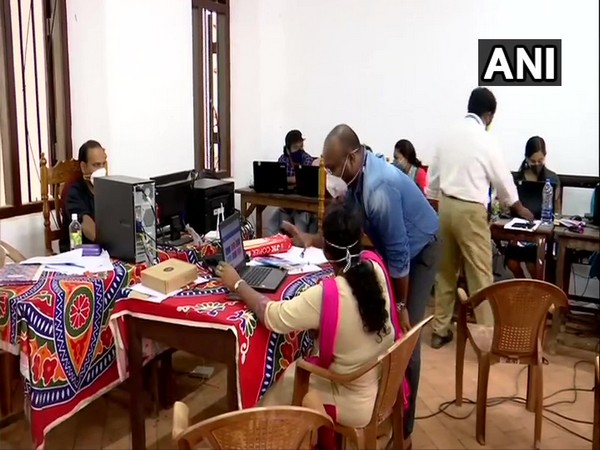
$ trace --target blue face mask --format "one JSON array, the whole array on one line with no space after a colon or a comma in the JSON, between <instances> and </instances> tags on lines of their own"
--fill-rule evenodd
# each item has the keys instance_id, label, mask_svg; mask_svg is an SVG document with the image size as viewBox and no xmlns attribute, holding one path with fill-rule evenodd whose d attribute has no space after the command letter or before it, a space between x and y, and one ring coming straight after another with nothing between
<instances>
[{"instance_id":1,"label":"blue face mask","mask_svg":"<svg viewBox=\"0 0 600 450\"><path fill-rule=\"evenodd\" d=\"M301 149L294 152L291 152L290 150L290 157L293 163L297 164L301 164L303 160L303 149Z\"/></svg>"}]
</instances>

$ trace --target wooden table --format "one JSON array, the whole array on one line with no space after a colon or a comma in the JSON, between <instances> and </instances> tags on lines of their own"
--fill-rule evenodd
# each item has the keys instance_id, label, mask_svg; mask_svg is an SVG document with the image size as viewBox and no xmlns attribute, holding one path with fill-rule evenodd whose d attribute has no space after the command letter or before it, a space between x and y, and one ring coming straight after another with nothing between
<instances>
[{"instance_id":1,"label":"wooden table","mask_svg":"<svg viewBox=\"0 0 600 450\"><path fill-rule=\"evenodd\" d=\"M546 260L547 254L551 254L551 246L554 226L551 224L541 224L534 232L509 230L503 227L512 219L498 219L490 224L491 235L493 240L498 240L514 242L520 241L533 243L537 245L536 273L531 275L535 278L541 280L546 280Z\"/></svg>"},{"instance_id":2,"label":"wooden table","mask_svg":"<svg viewBox=\"0 0 600 450\"><path fill-rule=\"evenodd\" d=\"M227 366L227 403L229 411L238 410L238 392L236 378L236 353L237 347L235 335L230 331L215 329L195 327L172 323L143 319L129 315L125 318L129 343L127 351L130 377L130 416L132 449L146 449L145 417L143 393L142 364L143 360L142 349L142 338L149 338L172 348L185 351L212 361L223 363ZM172 392L166 401L172 405Z\"/></svg>"},{"instance_id":3,"label":"wooden table","mask_svg":"<svg viewBox=\"0 0 600 450\"><path fill-rule=\"evenodd\" d=\"M586 226L583 233L572 232L563 227L556 227L554 230L554 237L558 245L556 276L556 284L568 295L569 291L570 275L569 265L566 259L568 250L582 250L596 252L600 252L600 230L596 227ZM557 337L560 330L562 320L560 311L554 310L551 332L550 336L549 349L552 354L556 354Z\"/></svg>"},{"instance_id":4,"label":"wooden table","mask_svg":"<svg viewBox=\"0 0 600 450\"><path fill-rule=\"evenodd\" d=\"M255 192L253 189L247 187L234 190L240 195L241 211L244 218L248 218L256 209L256 238L262 237L263 222L262 221L262 215L266 207L270 206L279 208L310 212L311 213L318 214L318 198L314 197L307 197L294 194L260 193Z\"/></svg>"}]
</instances>

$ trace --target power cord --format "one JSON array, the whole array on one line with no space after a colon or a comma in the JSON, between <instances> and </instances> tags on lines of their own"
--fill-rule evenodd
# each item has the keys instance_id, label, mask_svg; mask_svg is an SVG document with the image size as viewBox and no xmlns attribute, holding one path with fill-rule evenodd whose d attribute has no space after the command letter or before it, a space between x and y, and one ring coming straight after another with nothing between
<instances>
[{"instance_id":1,"label":"power cord","mask_svg":"<svg viewBox=\"0 0 600 450\"><path fill-rule=\"evenodd\" d=\"M573 386L570 388L564 388L544 397L544 401L564 392L574 392L574 398L571 400L563 400L551 403L543 406L543 411L554 415L562 419L576 423L588 425L593 425L593 422L573 418L553 410L550 408L562 404L575 404L577 401L578 392L593 392L595 388L578 388L576 384L577 374L577 367L581 364L593 364L589 361L583 360L578 360L573 367ZM528 367L526 365L518 374L515 380L515 394L511 396L494 397L487 400L487 407L497 406L506 402L512 402L521 405L526 404L526 399L518 395L520 377ZM464 416L456 416L446 411L449 407L455 403L455 400L443 401L438 407L438 411L428 415L415 417L415 420L424 420L443 414L455 420L464 420L468 418L475 412L476 408L471 409L469 413ZM561 429L590 443L590 439L570 429L550 418L546 415L541 415L544 419ZM476 402L467 398L463 398L464 403L476 406Z\"/></svg>"}]
</instances>

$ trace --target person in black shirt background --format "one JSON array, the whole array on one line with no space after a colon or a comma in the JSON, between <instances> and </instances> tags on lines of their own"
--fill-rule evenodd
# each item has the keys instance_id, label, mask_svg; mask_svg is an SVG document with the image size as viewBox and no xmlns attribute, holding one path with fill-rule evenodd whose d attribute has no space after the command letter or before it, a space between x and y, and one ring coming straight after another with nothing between
<instances>
[{"instance_id":1,"label":"person in black shirt background","mask_svg":"<svg viewBox=\"0 0 600 450\"><path fill-rule=\"evenodd\" d=\"M78 220L82 224L83 243L95 242L96 232L94 212L94 179L100 176L106 175L106 169L107 157L104 149L99 142L93 140L89 140L80 147L78 154L78 159L80 166L82 177L66 188L65 205L63 209L64 213L64 226L68 228L73 214L77 214ZM68 233L65 232L63 238L60 243L60 250L63 251L69 250Z\"/></svg>"}]
</instances>

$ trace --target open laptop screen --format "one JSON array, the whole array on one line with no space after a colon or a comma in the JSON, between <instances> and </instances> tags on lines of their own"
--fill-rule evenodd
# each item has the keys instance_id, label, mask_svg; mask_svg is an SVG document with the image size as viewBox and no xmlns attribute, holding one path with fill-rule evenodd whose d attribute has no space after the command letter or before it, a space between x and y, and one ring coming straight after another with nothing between
<instances>
[{"instance_id":1,"label":"open laptop screen","mask_svg":"<svg viewBox=\"0 0 600 450\"><path fill-rule=\"evenodd\" d=\"M245 264L245 254L243 244L239 214L235 213L220 224L219 229L224 261L232 266L239 271Z\"/></svg>"}]
</instances>

